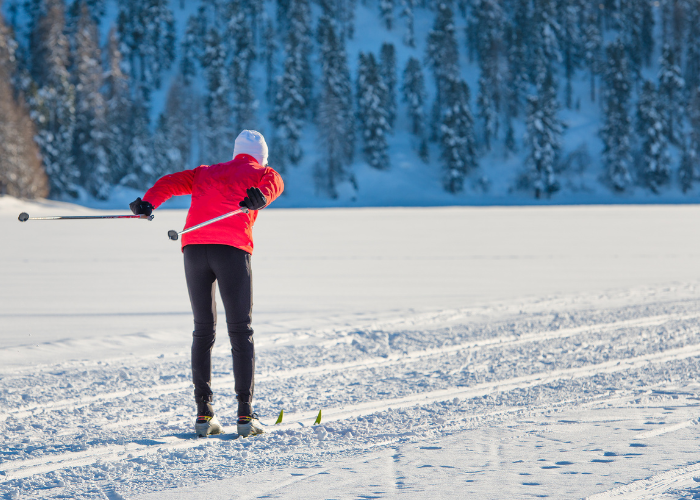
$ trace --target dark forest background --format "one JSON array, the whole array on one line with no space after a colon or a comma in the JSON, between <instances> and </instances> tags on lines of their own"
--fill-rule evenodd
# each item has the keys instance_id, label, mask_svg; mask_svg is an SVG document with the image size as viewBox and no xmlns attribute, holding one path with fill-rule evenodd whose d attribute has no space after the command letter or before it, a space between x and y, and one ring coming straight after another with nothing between
<instances>
[{"instance_id":1,"label":"dark forest background","mask_svg":"<svg viewBox=\"0 0 700 500\"><path fill-rule=\"evenodd\" d=\"M114 3L103 0L4 0L0 22L0 193L25 198L39 197L108 199L115 185L143 189L164 173L229 158L236 133L247 127L264 130L279 171L302 167L312 169L317 196L335 198L340 184L358 185L354 166L360 161L379 171L392 169L391 143L396 135L409 134L414 162L434 166L446 193L458 193L490 184L487 159L496 153L520 159L511 189L544 199L560 191L566 171L596 164L597 182L612 193L624 193L635 187L655 194L671 188L690 194L698 179L700 162L700 0L306 0L240 1L128 0ZM584 148L565 152L562 143L567 130L562 111L580 112L582 103L599 107L599 125L592 140L602 143L600 156ZM401 33L401 44L381 40L372 51L357 51L357 43L367 36L368 14L388 33ZM312 127L323 159L308 165L303 135ZM166 89L164 102L155 102L154 94Z\"/></svg>"}]
</instances>

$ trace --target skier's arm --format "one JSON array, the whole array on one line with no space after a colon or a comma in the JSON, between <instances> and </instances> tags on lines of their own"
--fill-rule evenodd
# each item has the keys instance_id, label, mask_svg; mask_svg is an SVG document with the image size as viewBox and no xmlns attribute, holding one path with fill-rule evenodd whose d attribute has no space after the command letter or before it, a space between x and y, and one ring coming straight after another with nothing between
<instances>
[{"instance_id":1,"label":"skier's arm","mask_svg":"<svg viewBox=\"0 0 700 500\"><path fill-rule=\"evenodd\" d=\"M267 202L265 206L267 206L273 202L284 190L284 184L280 175L273 169L269 167L265 167L264 173L257 187L261 190Z\"/></svg>"},{"instance_id":2,"label":"skier's arm","mask_svg":"<svg viewBox=\"0 0 700 500\"><path fill-rule=\"evenodd\" d=\"M192 193L192 188L196 169L192 169L174 173L162 177L143 195L143 200L150 202L153 207L157 208L163 203L174 196L187 195Z\"/></svg>"}]
</instances>

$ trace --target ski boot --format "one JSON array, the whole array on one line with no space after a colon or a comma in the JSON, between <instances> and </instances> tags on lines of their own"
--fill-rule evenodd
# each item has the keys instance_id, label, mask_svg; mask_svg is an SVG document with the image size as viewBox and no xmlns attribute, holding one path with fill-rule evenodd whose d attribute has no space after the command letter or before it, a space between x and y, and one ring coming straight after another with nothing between
<instances>
[{"instance_id":1,"label":"ski boot","mask_svg":"<svg viewBox=\"0 0 700 500\"><path fill-rule=\"evenodd\" d=\"M225 432L214 412L211 402L204 398L196 398L197 406L197 418L195 422L195 431L198 437L205 437L208 435L219 434Z\"/></svg>"},{"instance_id":2,"label":"ski boot","mask_svg":"<svg viewBox=\"0 0 700 500\"><path fill-rule=\"evenodd\" d=\"M251 414L253 415L247 416L239 416L237 423L237 431L240 437L246 437L264 433L264 431L256 413Z\"/></svg>"}]
</instances>

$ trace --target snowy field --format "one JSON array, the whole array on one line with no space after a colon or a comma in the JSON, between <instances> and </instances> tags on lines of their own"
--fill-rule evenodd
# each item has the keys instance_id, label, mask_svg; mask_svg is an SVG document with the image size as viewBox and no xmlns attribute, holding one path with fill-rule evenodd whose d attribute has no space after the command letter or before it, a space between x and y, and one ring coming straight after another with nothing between
<instances>
[{"instance_id":1,"label":"snowy field","mask_svg":"<svg viewBox=\"0 0 700 500\"><path fill-rule=\"evenodd\" d=\"M193 436L194 407L189 374L191 319L179 244L166 239L167 230L183 228L184 210L157 210L155 220L17 222L20 210L35 215L106 213L56 202L30 203L0 197L0 477L0 498L190 499L273 498L449 498L516 499L522 498L673 499L700 497L700 302L700 206L500 207L264 210L256 226L254 326L258 356L256 406L268 433L251 439L236 439L233 385L227 335L221 334L213 355L217 412L229 433L200 440ZM279 409L286 411L283 425L272 426ZM323 423L312 425L320 408Z\"/></svg>"}]
</instances>

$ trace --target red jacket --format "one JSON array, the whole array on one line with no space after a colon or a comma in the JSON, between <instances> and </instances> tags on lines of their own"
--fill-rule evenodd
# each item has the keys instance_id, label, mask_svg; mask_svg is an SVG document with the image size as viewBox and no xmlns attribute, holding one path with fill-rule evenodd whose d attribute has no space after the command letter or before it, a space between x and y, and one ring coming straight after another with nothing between
<instances>
[{"instance_id":1,"label":"red jacket","mask_svg":"<svg viewBox=\"0 0 700 500\"><path fill-rule=\"evenodd\" d=\"M240 208L238 203L246 197L246 188L259 187L266 198L268 205L282 193L284 186L280 175L270 167L262 167L251 155L240 154L230 161L209 166L203 165L194 169L163 176L143 195L143 200L149 202L156 208L173 196L192 194L191 205L186 218L185 229ZM226 218L191 232L182 235L182 247L191 244L222 244L237 247L249 253L253 251L252 227L257 217L257 211L251 211L247 214L240 214Z\"/></svg>"}]
</instances>

